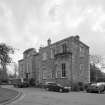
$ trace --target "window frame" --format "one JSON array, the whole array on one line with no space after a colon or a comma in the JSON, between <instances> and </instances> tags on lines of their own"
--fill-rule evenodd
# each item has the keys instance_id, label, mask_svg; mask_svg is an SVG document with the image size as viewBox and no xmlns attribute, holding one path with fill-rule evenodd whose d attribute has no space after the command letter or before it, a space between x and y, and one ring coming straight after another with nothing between
<instances>
[{"instance_id":1,"label":"window frame","mask_svg":"<svg viewBox=\"0 0 105 105\"><path fill-rule=\"evenodd\" d=\"M85 55L85 47L82 45L81 44L79 48L80 52L80 57L84 57Z\"/></svg>"},{"instance_id":2,"label":"window frame","mask_svg":"<svg viewBox=\"0 0 105 105\"><path fill-rule=\"evenodd\" d=\"M61 77L62 78L66 78L67 75L66 70L66 63L62 63L61 66L62 64L61 68L62 66Z\"/></svg>"},{"instance_id":3,"label":"window frame","mask_svg":"<svg viewBox=\"0 0 105 105\"><path fill-rule=\"evenodd\" d=\"M62 45L62 49L63 53L66 53L67 51L67 44L65 43L63 44Z\"/></svg>"}]
</instances>

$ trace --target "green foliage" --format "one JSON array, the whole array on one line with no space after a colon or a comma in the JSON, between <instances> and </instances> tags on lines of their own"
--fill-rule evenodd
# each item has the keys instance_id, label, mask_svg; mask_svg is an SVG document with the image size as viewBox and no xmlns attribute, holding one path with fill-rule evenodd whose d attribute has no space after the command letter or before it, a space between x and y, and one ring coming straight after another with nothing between
<instances>
[{"instance_id":1,"label":"green foliage","mask_svg":"<svg viewBox=\"0 0 105 105\"><path fill-rule=\"evenodd\" d=\"M82 91L86 88L85 87L84 83L80 82L76 82L78 83L73 83L72 86L72 91Z\"/></svg>"},{"instance_id":2,"label":"green foliage","mask_svg":"<svg viewBox=\"0 0 105 105\"><path fill-rule=\"evenodd\" d=\"M90 81L93 82L105 82L105 74L103 72L102 73L100 69L95 66L95 64L91 64L90 67Z\"/></svg>"},{"instance_id":3,"label":"green foliage","mask_svg":"<svg viewBox=\"0 0 105 105\"><path fill-rule=\"evenodd\" d=\"M29 81L29 85L31 86L35 86L35 79L31 78Z\"/></svg>"},{"instance_id":4,"label":"green foliage","mask_svg":"<svg viewBox=\"0 0 105 105\"><path fill-rule=\"evenodd\" d=\"M14 49L12 47L5 45L7 44L1 43L0 46L0 62L2 66L5 65L9 64L9 62L10 64L12 60L9 54L13 54L14 53Z\"/></svg>"}]
</instances>

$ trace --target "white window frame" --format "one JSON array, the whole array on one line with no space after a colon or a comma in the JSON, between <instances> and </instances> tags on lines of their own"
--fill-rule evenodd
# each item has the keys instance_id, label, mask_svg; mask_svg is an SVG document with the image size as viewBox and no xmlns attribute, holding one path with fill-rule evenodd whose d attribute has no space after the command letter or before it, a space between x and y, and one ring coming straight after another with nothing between
<instances>
[{"instance_id":1,"label":"white window frame","mask_svg":"<svg viewBox=\"0 0 105 105\"><path fill-rule=\"evenodd\" d=\"M54 66L56 66L55 70L56 68L55 77L58 78L59 78L58 73L59 71L57 69L57 64Z\"/></svg>"},{"instance_id":2,"label":"white window frame","mask_svg":"<svg viewBox=\"0 0 105 105\"><path fill-rule=\"evenodd\" d=\"M52 73L51 71L48 76L50 77L47 79L52 79L53 78Z\"/></svg>"},{"instance_id":3,"label":"white window frame","mask_svg":"<svg viewBox=\"0 0 105 105\"><path fill-rule=\"evenodd\" d=\"M65 64L65 70L64 68L65 72L65 76L62 75L63 73L61 70L61 78L66 78L67 76L66 67L66 63L63 63L61 64L61 68L63 64ZM63 68L60 69L63 70Z\"/></svg>"},{"instance_id":4,"label":"white window frame","mask_svg":"<svg viewBox=\"0 0 105 105\"><path fill-rule=\"evenodd\" d=\"M83 45L80 45L80 57L84 57L85 53L85 49Z\"/></svg>"},{"instance_id":5,"label":"white window frame","mask_svg":"<svg viewBox=\"0 0 105 105\"><path fill-rule=\"evenodd\" d=\"M47 79L47 74L46 76L47 72L48 71L43 70L42 75L42 79Z\"/></svg>"},{"instance_id":6,"label":"white window frame","mask_svg":"<svg viewBox=\"0 0 105 105\"><path fill-rule=\"evenodd\" d=\"M61 72L60 71L56 71L56 78L62 78L61 77ZM59 75L60 75L60 77L58 76ZM59 73L60 73L60 74L59 74Z\"/></svg>"}]
</instances>

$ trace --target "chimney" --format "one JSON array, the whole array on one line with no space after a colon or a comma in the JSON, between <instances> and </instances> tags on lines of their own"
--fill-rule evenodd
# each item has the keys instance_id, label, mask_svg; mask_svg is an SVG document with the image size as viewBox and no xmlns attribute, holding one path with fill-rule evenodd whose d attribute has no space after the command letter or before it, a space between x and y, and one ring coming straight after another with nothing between
<instances>
[{"instance_id":1,"label":"chimney","mask_svg":"<svg viewBox=\"0 0 105 105\"><path fill-rule=\"evenodd\" d=\"M50 37L47 41L49 47L51 45L51 41Z\"/></svg>"}]
</instances>

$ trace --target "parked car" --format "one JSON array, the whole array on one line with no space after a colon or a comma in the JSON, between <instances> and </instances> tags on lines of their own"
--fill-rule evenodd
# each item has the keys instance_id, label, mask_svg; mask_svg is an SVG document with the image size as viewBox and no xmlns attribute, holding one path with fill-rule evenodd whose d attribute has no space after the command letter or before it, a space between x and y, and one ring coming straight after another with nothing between
<instances>
[{"instance_id":1,"label":"parked car","mask_svg":"<svg viewBox=\"0 0 105 105\"><path fill-rule=\"evenodd\" d=\"M93 83L88 86L86 90L88 92L94 92L101 93L105 91L105 83L103 82L99 82L97 83Z\"/></svg>"},{"instance_id":2,"label":"parked car","mask_svg":"<svg viewBox=\"0 0 105 105\"><path fill-rule=\"evenodd\" d=\"M61 84L58 84L54 82L46 82L45 86L44 86L46 90L50 91L63 92L69 92L71 89L71 87L62 86Z\"/></svg>"}]
</instances>

